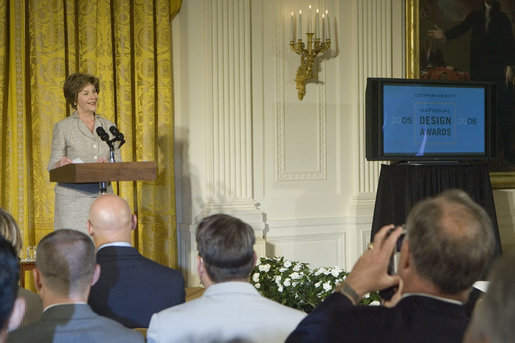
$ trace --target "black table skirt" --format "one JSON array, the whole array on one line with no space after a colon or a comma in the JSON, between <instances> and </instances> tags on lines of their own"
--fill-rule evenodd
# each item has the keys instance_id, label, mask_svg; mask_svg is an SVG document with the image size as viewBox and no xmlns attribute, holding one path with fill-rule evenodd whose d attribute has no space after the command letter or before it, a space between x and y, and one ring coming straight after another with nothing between
<instances>
[{"instance_id":1,"label":"black table skirt","mask_svg":"<svg viewBox=\"0 0 515 343\"><path fill-rule=\"evenodd\" d=\"M467 165L423 165L395 164L393 165L382 165L380 175L374 211L371 238L383 225L394 224L399 225L405 223L409 212L416 202L422 199L434 196L445 190L456 188L464 190L479 204L484 208L491 217L496 241L496 255L501 255L502 252L495 207L487 164Z\"/></svg>"}]
</instances>

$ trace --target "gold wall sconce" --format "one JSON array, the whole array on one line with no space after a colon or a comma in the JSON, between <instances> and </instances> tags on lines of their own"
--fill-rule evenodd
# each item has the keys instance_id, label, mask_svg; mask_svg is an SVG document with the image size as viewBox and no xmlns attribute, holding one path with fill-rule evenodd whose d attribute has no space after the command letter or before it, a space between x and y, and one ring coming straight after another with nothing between
<instances>
[{"instance_id":1,"label":"gold wall sconce","mask_svg":"<svg viewBox=\"0 0 515 343\"><path fill-rule=\"evenodd\" d=\"M303 98L306 93L306 82L315 78L314 69L314 65L316 57L327 50L330 46L330 37L328 11L322 14L321 26L320 23L320 12L317 8L314 18L314 25L312 22L312 7L309 5L307 20L306 44L302 38L303 31L302 28L302 12L300 9L296 19L293 12L291 12L291 40L289 44L291 50L300 55L301 64L297 70L295 81L299 100L303 100ZM297 37L294 36L297 31ZM322 38L319 36L322 32Z\"/></svg>"}]
</instances>

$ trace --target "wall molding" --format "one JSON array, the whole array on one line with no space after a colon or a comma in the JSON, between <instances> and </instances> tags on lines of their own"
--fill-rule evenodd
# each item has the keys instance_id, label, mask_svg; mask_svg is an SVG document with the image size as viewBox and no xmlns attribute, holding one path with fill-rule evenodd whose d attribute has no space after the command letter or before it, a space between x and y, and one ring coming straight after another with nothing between
<instances>
[{"instance_id":1,"label":"wall molding","mask_svg":"<svg viewBox=\"0 0 515 343\"><path fill-rule=\"evenodd\" d=\"M294 54L289 48L289 42L284 33L285 21L285 13L289 13L284 6L284 1L275 1L275 9L276 45L275 72L276 80L275 84L276 90L276 139L277 143L276 148L276 164L277 168L276 175L278 181L304 180L325 180L327 175L327 168L326 161L327 157L326 134L326 114L325 95L326 89L325 82L309 83L309 92L317 91L318 103L315 114L317 123L316 128L317 135L316 144L317 144L316 169L308 170L292 170L287 167L286 162L286 136L285 131L288 124L286 117L285 100L285 87L292 87L296 83L284 82L285 67L284 69L285 54L289 53ZM295 54L295 75L298 62L299 56ZM304 103L309 100L303 99Z\"/></svg>"}]
</instances>

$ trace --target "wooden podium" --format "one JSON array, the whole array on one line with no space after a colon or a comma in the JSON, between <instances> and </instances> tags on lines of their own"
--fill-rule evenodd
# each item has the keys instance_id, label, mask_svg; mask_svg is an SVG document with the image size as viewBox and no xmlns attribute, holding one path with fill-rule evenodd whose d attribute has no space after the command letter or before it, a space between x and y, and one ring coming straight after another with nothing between
<instances>
[{"instance_id":1,"label":"wooden podium","mask_svg":"<svg viewBox=\"0 0 515 343\"><path fill-rule=\"evenodd\" d=\"M74 183L91 183L107 181L127 181L156 180L156 164L154 160L147 162L124 162L102 163L80 163L68 164L49 171L51 182Z\"/></svg>"}]
</instances>

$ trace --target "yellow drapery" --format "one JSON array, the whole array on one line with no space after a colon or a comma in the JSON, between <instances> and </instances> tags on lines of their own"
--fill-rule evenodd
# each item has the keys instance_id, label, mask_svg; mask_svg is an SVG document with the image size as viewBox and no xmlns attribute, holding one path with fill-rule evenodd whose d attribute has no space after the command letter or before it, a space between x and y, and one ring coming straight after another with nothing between
<instances>
[{"instance_id":1,"label":"yellow drapery","mask_svg":"<svg viewBox=\"0 0 515 343\"><path fill-rule=\"evenodd\" d=\"M19 222L25 246L34 245L45 235L53 230L54 194L46 168L49 160L53 125L71 112L65 103L62 86L67 75L77 71L89 73L101 78L98 113L114 122L125 135L127 143L121 148L123 161L155 160L159 169L156 182L121 182L117 190L131 205L139 219L138 229L134 237L135 244L144 255L168 266L177 267L177 246L174 190L172 77L170 22L180 9L181 0L11 0L0 2L0 97L1 101L0 124L0 206L10 212Z\"/></svg>"}]
</instances>

